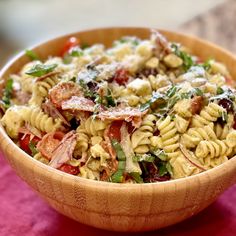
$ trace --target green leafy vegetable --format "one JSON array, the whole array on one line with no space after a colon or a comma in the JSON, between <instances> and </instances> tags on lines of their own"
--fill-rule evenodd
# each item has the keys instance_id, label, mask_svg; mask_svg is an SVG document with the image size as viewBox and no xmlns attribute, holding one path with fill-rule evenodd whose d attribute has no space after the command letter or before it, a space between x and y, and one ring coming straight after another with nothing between
<instances>
[{"instance_id":1,"label":"green leafy vegetable","mask_svg":"<svg viewBox=\"0 0 236 236\"><path fill-rule=\"evenodd\" d=\"M189 54L185 52L180 50L178 45L174 44L172 44L171 47L173 48L175 55L176 55L182 59L183 61L183 66L185 70L186 71L191 68L194 64L194 62L192 58Z\"/></svg>"},{"instance_id":2,"label":"green leafy vegetable","mask_svg":"<svg viewBox=\"0 0 236 236\"><path fill-rule=\"evenodd\" d=\"M145 103L140 106L140 110L143 111L144 111L150 108L151 105L158 102L162 103L165 102L165 95L162 94L158 92L157 92L153 94L151 99Z\"/></svg>"},{"instance_id":3,"label":"green leafy vegetable","mask_svg":"<svg viewBox=\"0 0 236 236\"><path fill-rule=\"evenodd\" d=\"M87 48L90 47L89 44L85 43L83 43L82 42L81 47L82 50Z\"/></svg>"},{"instance_id":4,"label":"green leafy vegetable","mask_svg":"<svg viewBox=\"0 0 236 236\"><path fill-rule=\"evenodd\" d=\"M7 80L5 88L3 94L2 100L3 104L6 109L10 107L11 103L10 99L11 99L13 91L13 78L12 80L11 78Z\"/></svg>"},{"instance_id":5,"label":"green leafy vegetable","mask_svg":"<svg viewBox=\"0 0 236 236\"><path fill-rule=\"evenodd\" d=\"M32 141L29 142L29 147L32 153L32 157L33 156L38 153L38 151L36 147L36 143Z\"/></svg>"},{"instance_id":6,"label":"green leafy vegetable","mask_svg":"<svg viewBox=\"0 0 236 236\"><path fill-rule=\"evenodd\" d=\"M169 98L174 96L177 90L177 87L176 86L172 86L171 88L167 90L167 95L166 93L167 97L169 97Z\"/></svg>"},{"instance_id":7,"label":"green leafy vegetable","mask_svg":"<svg viewBox=\"0 0 236 236\"><path fill-rule=\"evenodd\" d=\"M212 59L209 59L202 64L199 65L202 66L205 70L209 70L211 67L211 65Z\"/></svg>"},{"instance_id":8,"label":"green leafy vegetable","mask_svg":"<svg viewBox=\"0 0 236 236\"><path fill-rule=\"evenodd\" d=\"M38 56L34 51L30 50L26 49L28 50L25 50L25 54L32 60L40 60Z\"/></svg>"},{"instance_id":9,"label":"green leafy vegetable","mask_svg":"<svg viewBox=\"0 0 236 236\"><path fill-rule=\"evenodd\" d=\"M223 94L224 92L224 91L221 87L217 87L217 95Z\"/></svg>"},{"instance_id":10,"label":"green leafy vegetable","mask_svg":"<svg viewBox=\"0 0 236 236\"><path fill-rule=\"evenodd\" d=\"M94 92L90 90L87 85L84 81L85 80L80 79L82 80L79 80L79 84L83 90L84 96L87 97L91 98L95 98L97 96L93 93Z\"/></svg>"},{"instance_id":11,"label":"green leafy vegetable","mask_svg":"<svg viewBox=\"0 0 236 236\"><path fill-rule=\"evenodd\" d=\"M166 161L168 157L164 150L158 149L152 149L154 150L150 150L150 152L161 160L164 161Z\"/></svg>"},{"instance_id":12,"label":"green leafy vegetable","mask_svg":"<svg viewBox=\"0 0 236 236\"><path fill-rule=\"evenodd\" d=\"M108 107L112 106L112 107L116 106L116 103L113 97L110 89L107 90L107 95L105 97L106 102L106 106Z\"/></svg>"},{"instance_id":13,"label":"green leafy vegetable","mask_svg":"<svg viewBox=\"0 0 236 236\"><path fill-rule=\"evenodd\" d=\"M194 91L193 95L202 96L203 96L203 91L202 90L198 88L194 88L194 90L192 91Z\"/></svg>"},{"instance_id":14,"label":"green leafy vegetable","mask_svg":"<svg viewBox=\"0 0 236 236\"><path fill-rule=\"evenodd\" d=\"M160 162L158 166L158 174L161 176L163 176L167 174L168 172L167 167L166 169L166 164L164 162Z\"/></svg>"},{"instance_id":15,"label":"green leafy vegetable","mask_svg":"<svg viewBox=\"0 0 236 236\"><path fill-rule=\"evenodd\" d=\"M53 71L57 66L57 64L43 65L45 64L38 64L34 65L31 69L26 72L27 75L31 75L35 77L39 77L49 73Z\"/></svg>"},{"instance_id":16,"label":"green leafy vegetable","mask_svg":"<svg viewBox=\"0 0 236 236\"><path fill-rule=\"evenodd\" d=\"M128 174L137 182L135 183L143 183L143 179L142 178L138 172L132 172Z\"/></svg>"},{"instance_id":17,"label":"green leafy vegetable","mask_svg":"<svg viewBox=\"0 0 236 236\"><path fill-rule=\"evenodd\" d=\"M116 153L118 160L118 169L111 177L112 182L119 183L123 182L124 176L123 176L125 169L126 161L126 157L124 152L120 144L117 140L113 139L111 142L114 149Z\"/></svg>"},{"instance_id":18,"label":"green leafy vegetable","mask_svg":"<svg viewBox=\"0 0 236 236\"><path fill-rule=\"evenodd\" d=\"M76 57L84 56L82 55L84 54L80 47L77 46L77 47L70 48L72 49L69 51L69 56Z\"/></svg>"},{"instance_id":19,"label":"green leafy vegetable","mask_svg":"<svg viewBox=\"0 0 236 236\"><path fill-rule=\"evenodd\" d=\"M140 162L144 161L149 162L153 162L155 160L155 156L154 156L150 154L144 154L142 155L137 155L133 157L133 161L136 162Z\"/></svg>"}]
</instances>

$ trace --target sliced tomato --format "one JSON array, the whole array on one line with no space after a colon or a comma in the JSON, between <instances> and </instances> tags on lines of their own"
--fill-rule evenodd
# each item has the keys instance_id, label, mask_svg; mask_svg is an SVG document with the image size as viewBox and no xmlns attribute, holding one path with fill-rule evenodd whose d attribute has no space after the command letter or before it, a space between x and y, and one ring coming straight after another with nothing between
<instances>
[{"instance_id":1,"label":"sliced tomato","mask_svg":"<svg viewBox=\"0 0 236 236\"><path fill-rule=\"evenodd\" d=\"M49 93L49 97L50 101L58 108L61 108L62 102L68 100L73 96L78 96L82 95L82 93L79 85L76 84L72 82L65 82L57 85L52 88Z\"/></svg>"},{"instance_id":2,"label":"sliced tomato","mask_svg":"<svg viewBox=\"0 0 236 236\"><path fill-rule=\"evenodd\" d=\"M79 45L80 42L79 41L76 37L70 37L66 42L63 47L60 53L61 58L62 57L72 48Z\"/></svg>"},{"instance_id":3,"label":"sliced tomato","mask_svg":"<svg viewBox=\"0 0 236 236\"><path fill-rule=\"evenodd\" d=\"M119 85L125 85L127 82L129 78L128 71L124 69L119 69L115 72L114 79Z\"/></svg>"},{"instance_id":4,"label":"sliced tomato","mask_svg":"<svg viewBox=\"0 0 236 236\"><path fill-rule=\"evenodd\" d=\"M31 135L30 134L26 134L19 139L19 143L21 148L22 149L27 153L30 155L32 155L32 152L29 146L30 142L37 144L40 140L40 138L36 137L36 136L31 139Z\"/></svg>"},{"instance_id":5,"label":"sliced tomato","mask_svg":"<svg viewBox=\"0 0 236 236\"><path fill-rule=\"evenodd\" d=\"M56 132L52 132L47 134L43 136L42 140L39 143L38 141L37 148L40 153L49 160L51 160L53 151L57 148L60 142L63 138L65 134L62 132L58 131Z\"/></svg>"},{"instance_id":6,"label":"sliced tomato","mask_svg":"<svg viewBox=\"0 0 236 236\"><path fill-rule=\"evenodd\" d=\"M115 139L120 142L121 140L121 135L120 130L123 123L124 122L119 120L117 121L113 121L111 125L110 126L108 133L108 137L112 140L113 139Z\"/></svg>"},{"instance_id":7,"label":"sliced tomato","mask_svg":"<svg viewBox=\"0 0 236 236\"><path fill-rule=\"evenodd\" d=\"M70 174L75 175L79 174L79 168L74 166L72 166L68 164L63 164L62 166L58 168L60 170L66 173Z\"/></svg>"}]
</instances>

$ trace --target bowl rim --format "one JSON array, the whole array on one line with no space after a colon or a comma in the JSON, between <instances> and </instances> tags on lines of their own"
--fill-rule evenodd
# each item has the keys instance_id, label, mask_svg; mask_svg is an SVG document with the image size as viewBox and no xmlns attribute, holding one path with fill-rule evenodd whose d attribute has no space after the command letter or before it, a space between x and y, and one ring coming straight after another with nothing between
<instances>
[{"instance_id":1,"label":"bowl rim","mask_svg":"<svg viewBox=\"0 0 236 236\"><path fill-rule=\"evenodd\" d=\"M94 180L84 178L79 176L75 176L61 171L51 167L51 166L42 163L31 156L22 150L8 135L0 123L0 138L1 144L0 146L3 150L2 141L3 139L11 146L12 150L24 156L25 160L24 161L32 164L35 163L35 165L42 168L46 172L48 171L54 173L58 176L64 177L66 178L62 180L67 180L73 184L73 180L78 181L87 185L97 186L98 188L103 187L105 188L109 186L120 189L136 189L145 186L165 187L165 185L176 184L180 185L189 181L194 181L199 178L209 177L212 172L216 174L221 172L221 170L226 169L233 164L236 166L236 155L227 161L220 165L208 170L201 172L197 174L181 178L168 181L149 183L137 183L133 184L129 183L116 183ZM207 47L209 46L214 48L220 51L236 61L236 55L225 49L213 43L193 35L169 30L152 27L124 27L116 26L114 27L103 27L84 29L86 30L75 31L71 33L61 34L39 42L30 46L26 49L33 50L53 41L59 39L73 36L80 33L87 33L100 30L112 30L125 29L136 30L134 29L143 30L148 30L155 29L164 34L173 34L177 36L185 37L189 39L203 44ZM1 83L4 74L14 63L25 55L25 48L18 53L10 58L6 64L0 69L0 81ZM2 155L5 156L5 154Z\"/></svg>"}]
</instances>

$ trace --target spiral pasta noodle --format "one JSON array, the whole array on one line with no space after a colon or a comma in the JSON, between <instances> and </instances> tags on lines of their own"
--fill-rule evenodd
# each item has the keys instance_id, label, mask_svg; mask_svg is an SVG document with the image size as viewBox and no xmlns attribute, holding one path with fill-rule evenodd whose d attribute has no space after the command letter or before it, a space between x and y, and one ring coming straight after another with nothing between
<instances>
[{"instance_id":1,"label":"spiral pasta noodle","mask_svg":"<svg viewBox=\"0 0 236 236\"><path fill-rule=\"evenodd\" d=\"M35 127L41 131L46 132L50 132L58 130L62 125L60 120L58 119L54 119L51 117L50 117L45 113L38 107L36 107L30 106L32 107L26 107L20 111L20 113L25 122L29 122L30 124L31 125Z\"/></svg>"},{"instance_id":2,"label":"spiral pasta noodle","mask_svg":"<svg viewBox=\"0 0 236 236\"><path fill-rule=\"evenodd\" d=\"M104 131L106 128L107 127L107 123L97 118L95 118L90 116L83 124L85 130L88 135L93 136L102 136Z\"/></svg>"},{"instance_id":3,"label":"spiral pasta noodle","mask_svg":"<svg viewBox=\"0 0 236 236\"><path fill-rule=\"evenodd\" d=\"M53 76L51 77L47 77L41 81L35 82L35 84L33 86L32 96L29 102L30 105L40 105L44 99L46 97L47 97L49 90L53 87L58 83L58 79L57 76Z\"/></svg>"},{"instance_id":4,"label":"spiral pasta noodle","mask_svg":"<svg viewBox=\"0 0 236 236\"><path fill-rule=\"evenodd\" d=\"M157 126L160 132L161 137L163 145L163 149L167 154L168 156L172 158L178 156L179 152L177 151L176 153L176 151L179 147L179 135L177 132L177 130L173 121L171 121L171 117L169 116L167 116L164 120L160 120L157 122Z\"/></svg>"},{"instance_id":5,"label":"spiral pasta noodle","mask_svg":"<svg viewBox=\"0 0 236 236\"><path fill-rule=\"evenodd\" d=\"M74 151L76 156L78 155L82 156L82 154L86 152L88 150L89 142L89 137L86 132L86 131L83 126L80 125L76 130L77 141L75 149L75 151Z\"/></svg>"},{"instance_id":6,"label":"spiral pasta noodle","mask_svg":"<svg viewBox=\"0 0 236 236\"><path fill-rule=\"evenodd\" d=\"M232 152L232 148L228 146L225 140L216 140L214 141L201 141L198 145L196 149L195 154L198 158L203 158L208 156L211 158L222 156L229 156Z\"/></svg>"},{"instance_id":7,"label":"spiral pasta noodle","mask_svg":"<svg viewBox=\"0 0 236 236\"><path fill-rule=\"evenodd\" d=\"M140 128L139 128L132 134L131 139L132 146L134 150L134 152L139 153L145 153L149 151L150 139L153 135L155 124L155 123L157 119L154 115L150 114L146 115L143 120Z\"/></svg>"},{"instance_id":8,"label":"spiral pasta noodle","mask_svg":"<svg viewBox=\"0 0 236 236\"><path fill-rule=\"evenodd\" d=\"M191 126L194 127L200 127L204 125L208 125L209 123L214 122L220 117L221 117L221 113L225 111L225 109L217 104L212 102L207 105L207 106L202 109L199 115L194 115L191 122Z\"/></svg>"},{"instance_id":9,"label":"spiral pasta noodle","mask_svg":"<svg viewBox=\"0 0 236 236\"><path fill-rule=\"evenodd\" d=\"M192 148L196 147L199 143L200 141L207 140L216 140L217 138L217 137L213 129L213 123L208 124L210 125L206 125L202 127L200 127L190 128L186 133L182 135L181 139L181 143L186 147L188 148Z\"/></svg>"}]
</instances>

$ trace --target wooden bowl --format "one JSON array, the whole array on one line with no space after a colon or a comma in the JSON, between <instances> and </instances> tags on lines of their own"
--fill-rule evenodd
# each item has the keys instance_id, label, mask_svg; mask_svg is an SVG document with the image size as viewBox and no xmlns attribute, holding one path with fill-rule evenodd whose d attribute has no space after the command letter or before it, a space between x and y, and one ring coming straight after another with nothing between
<instances>
[{"instance_id":1,"label":"wooden bowl","mask_svg":"<svg viewBox=\"0 0 236 236\"><path fill-rule=\"evenodd\" d=\"M7 160L17 174L57 211L82 223L99 228L116 231L146 231L160 228L177 223L196 214L205 208L210 204L225 190L236 182L236 157L217 167L197 175L167 182L144 184L119 184L95 181L81 178L64 173L43 164L33 159L19 148L7 135L2 126L0 129L0 146ZM77 37L83 42L88 44L99 43L103 43L108 46L111 45L112 41L126 35L134 35L143 38L148 38L150 31L146 28L105 28L85 31L71 34L54 39L33 48L40 58L45 58L49 55L57 55L65 41L72 35ZM196 38L177 33L160 30L169 40L179 42L188 47L197 55L204 59L212 57L225 63L233 77L236 77L236 58L228 52L212 44ZM4 80L8 78L10 74L17 73L22 66L29 61L23 52L4 67L0 75L1 79Z\"/></svg>"}]
</instances>

